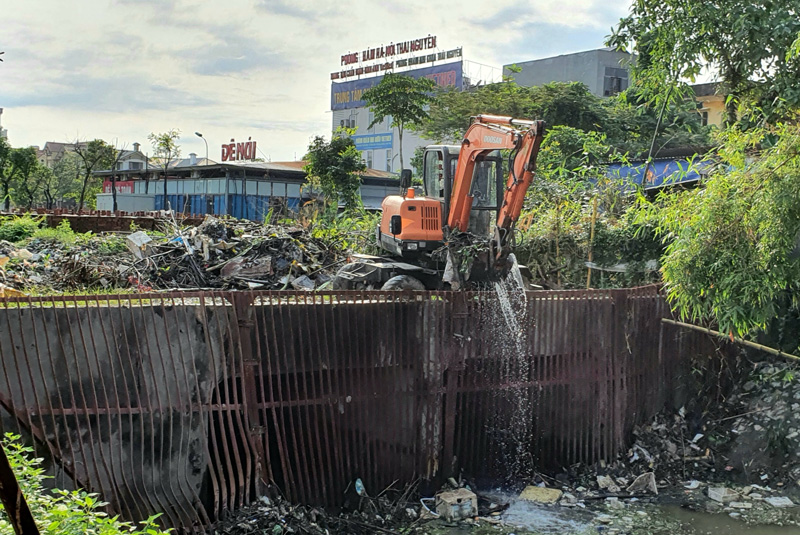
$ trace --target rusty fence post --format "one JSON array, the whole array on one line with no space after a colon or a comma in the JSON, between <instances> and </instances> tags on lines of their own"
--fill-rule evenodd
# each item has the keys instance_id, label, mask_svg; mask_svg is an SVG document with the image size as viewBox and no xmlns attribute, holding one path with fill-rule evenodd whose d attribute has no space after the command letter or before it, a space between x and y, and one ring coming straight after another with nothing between
<instances>
[{"instance_id":1,"label":"rusty fence post","mask_svg":"<svg viewBox=\"0 0 800 535\"><path fill-rule=\"evenodd\" d=\"M16 535L38 535L39 531L25 498L20 488L5 452L4 446L0 445L0 498L7 513L7 515Z\"/></svg>"},{"instance_id":2,"label":"rusty fence post","mask_svg":"<svg viewBox=\"0 0 800 535\"><path fill-rule=\"evenodd\" d=\"M244 413L248 427L248 434L247 439L255 455L256 468L255 493L259 496L264 494L269 478L267 471L265 453L263 449L261 437L266 431L260 420L257 389L256 375L261 356L257 351L254 356L252 330L255 324L254 318L255 314L254 302L255 298L253 292L230 292L228 297L231 301L237 322L236 340L242 361L242 380Z\"/></svg>"}]
</instances>

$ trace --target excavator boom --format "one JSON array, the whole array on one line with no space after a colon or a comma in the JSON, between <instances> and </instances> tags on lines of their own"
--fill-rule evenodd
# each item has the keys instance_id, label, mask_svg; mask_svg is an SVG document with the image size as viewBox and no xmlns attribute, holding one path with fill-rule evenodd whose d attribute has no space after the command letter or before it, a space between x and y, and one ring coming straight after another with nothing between
<instances>
[{"instance_id":1,"label":"excavator boom","mask_svg":"<svg viewBox=\"0 0 800 535\"><path fill-rule=\"evenodd\" d=\"M454 175L450 209L447 223L450 228L466 231L473 203L470 193L476 162L481 156L498 149L512 150L509 160L509 172L501 205L498 211L495 239L497 247L503 246L511 229L520 216L525 195L533 179L536 160L544 133L544 122L515 119L510 117L490 115L478 115L465 134Z\"/></svg>"}]
</instances>

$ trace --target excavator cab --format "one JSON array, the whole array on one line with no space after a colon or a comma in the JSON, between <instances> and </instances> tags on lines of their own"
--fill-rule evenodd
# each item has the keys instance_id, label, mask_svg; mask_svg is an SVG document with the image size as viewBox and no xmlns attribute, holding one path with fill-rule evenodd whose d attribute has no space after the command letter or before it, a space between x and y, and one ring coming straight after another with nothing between
<instances>
[{"instance_id":1,"label":"excavator cab","mask_svg":"<svg viewBox=\"0 0 800 535\"><path fill-rule=\"evenodd\" d=\"M493 218L492 213L497 211L502 201L503 186L502 159L499 151L495 150L478 157L472 179L469 195L472 199L472 210L468 230L477 235L488 235ZM445 145L434 145L426 148L423 161L423 184L426 197L436 199L442 204L442 220L447 222L453 186L453 180L461 147Z\"/></svg>"}]
</instances>

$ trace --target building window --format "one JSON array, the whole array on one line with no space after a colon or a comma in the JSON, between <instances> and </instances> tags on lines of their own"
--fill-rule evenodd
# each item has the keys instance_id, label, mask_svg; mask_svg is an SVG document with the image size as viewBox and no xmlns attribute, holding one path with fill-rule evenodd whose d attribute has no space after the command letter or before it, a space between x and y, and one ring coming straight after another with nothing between
<instances>
[{"instance_id":1,"label":"building window","mask_svg":"<svg viewBox=\"0 0 800 535\"><path fill-rule=\"evenodd\" d=\"M373 151L366 151L367 155L367 168L369 169L373 168Z\"/></svg>"},{"instance_id":2,"label":"building window","mask_svg":"<svg viewBox=\"0 0 800 535\"><path fill-rule=\"evenodd\" d=\"M701 114L701 122L702 126L708 126L708 111L702 111Z\"/></svg>"},{"instance_id":3,"label":"building window","mask_svg":"<svg viewBox=\"0 0 800 535\"><path fill-rule=\"evenodd\" d=\"M143 163L141 162L129 162L128 167L131 170L139 170L143 169Z\"/></svg>"},{"instance_id":4,"label":"building window","mask_svg":"<svg viewBox=\"0 0 800 535\"><path fill-rule=\"evenodd\" d=\"M628 85L628 74L627 69L607 67L605 69L603 93L603 96L613 96L627 89Z\"/></svg>"},{"instance_id":5,"label":"building window","mask_svg":"<svg viewBox=\"0 0 800 535\"><path fill-rule=\"evenodd\" d=\"M374 127L372 123L374 119L374 114L371 110L368 115L368 133L374 133Z\"/></svg>"},{"instance_id":6,"label":"building window","mask_svg":"<svg viewBox=\"0 0 800 535\"><path fill-rule=\"evenodd\" d=\"M386 150L386 171L391 172L392 155L392 151L390 150Z\"/></svg>"}]
</instances>

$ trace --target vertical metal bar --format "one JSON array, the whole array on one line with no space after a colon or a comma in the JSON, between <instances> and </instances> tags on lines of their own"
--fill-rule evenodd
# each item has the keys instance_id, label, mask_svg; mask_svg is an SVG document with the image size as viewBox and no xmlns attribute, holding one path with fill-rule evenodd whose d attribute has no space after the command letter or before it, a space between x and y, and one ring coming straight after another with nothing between
<instances>
[{"instance_id":1,"label":"vertical metal bar","mask_svg":"<svg viewBox=\"0 0 800 535\"><path fill-rule=\"evenodd\" d=\"M329 494L329 478L333 464L330 455L330 444L324 419L320 414L320 396L317 390L317 378L322 371L318 364L321 350L318 335L319 321L315 305L309 303L310 292L304 292L298 295L298 315L302 315L304 328L300 335L300 339L306 342L302 345L303 361L303 388L306 399L310 401L305 407L307 426L309 430L309 442L313 432L314 446L311 450L313 476L324 503L332 503ZM302 295L302 304L299 300Z\"/></svg>"},{"instance_id":2,"label":"vertical metal bar","mask_svg":"<svg viewBox=\"0 0 800 535\"><path fill-rule=\"evenodd\" d=\"M235 336L241 360L242 372L242 384L245 422L246 439L254 452L254 475L253 479L255 494L262 495L265 488L260 482L267 480L267 475L263 452L260 438L256 438L261 432L255 371L259 363L258 359L253 356L253 336L252 329L255 311L253 306L254 296L252 292L230 292L227 297L232 302L237 324L238 330Z\"/></svg>"},{"instance_id":3,"label":"vertical metal bar","mask_svg":"<svg viewBox=\"0 0 800 535\"><path fill-rule=\"evenodd\" d=\"M275 384L272 390L277 396L275 414L275 422L276 434L281 450L281 455L284 471L285 493L290 500L297 499L298 493L298 482L295 472L301 470L298 459L297 443L290 447L289 441L295 437L292 435L293 423L286 413L291 409L280 406L288 397L284 395L284 381L281 364L287 362L285 333L289 332L281 313L280 293L270 293L271 304L269 307L272 330L271 338L273 350L271 354L272 358L270 377L274 377ZM294 464L290 456L290 451L294 458ZM276 321L276 316L280 321ZM279 347L279 338L281 343Z\"/></svg>"},{"instance_id":4,"label":"vertical metal bar","mask_svg":"<svg viewBox=\"0 0 800 535\"><path fill-rule=\"evenodd\" d=\"M271 420L265 419L265 426L270 420L272 424L270 431L273 435L277 446L284 484L284 491L288 494L289 485L293 485L292 472L290 465L288 449L283 422L283 413L277 403L281 401L280 390L280 377L276 371L277 361L280 357L277 352L277 331L274 318L275 298L272 293L268 293L264 298L268 300L268 304L261 315L263 324L263 333L266 339L264 344L266 360L265 365L268 390L268 394L263 401L271 403ZM266 324L269 318L269 325Z\"/></svg>"},{"instance_id":5,"label":"vertical metal bar","mask_svg":"<svg viewBox=\"0 0 800 535\"><path fill-rule=\"evenodd\" d=\"M262 488L266 489L267 485L275 479L273 470L269 439L271 435L269 431L267 405L269 397L266 387L266 376L268 371L265 367L266 340L264 340L266 333L263 327L263 321L265 301L263 294L259 294L254 299L252 304L253 310L252 322L255 329L254 344L255 358L258 380L257 386L258 392L256 399L261 404L256 410L256 422L251 421L251 425L258 425L260 448L259 455L263 456L260 461L262 465L261 482ZM264 494L262 489L258 494ZM261 324L258 319L262 318Z\"/></svg>"},{"instance_id":6,"label":"vertical metal bar","mask_svg":"<svg viewBox=\"0 0 800 535\"><path fill-rule=\"evenodd\" d=\"M90 332L104 396L109 433L108 450L110 457L111 476L115 490L119 489L122 492L117 492L116 512L132 511L124 497L131 495L132 491L128 483L124 469L120 470L123 465L122 440L118 441L120 454L118 459L114 459L114 448L111 436L116 427L121 435L121 429L120 398L117 386L117 372L116 367L118 356L109 343L105 323L106 316L105 311L112 307L102 307L99 295L95 297L95 305L97 312L97 322L100 328L107 358L107 365L110 371L113 399L116 406L114 412L112 410L110 398L105 385L103 366L100 362L100 357L98 353L93 331ZM111 328L113 334L113 321L111 321ZM119 425L115 426L115 417ZM98 414L98 420L102 417Z\"/></svg>"},{"instance_id":7,"label":"vertical metal bar","mask_svg":"<svg viewBox=\"0 0 800 535\"><path fill-rule=\"evenodd\" d=\"M210 293L200 296L201 304L204 308L204 322L210 365L209 391L207 395L208 421L210 439L209 450L209 467L214 485L214 508L211 517L218 520L229 508L229 504L233 499L231 488L231 475L233 471L230 457L226 455L225 446L221 441L227 439L223 437L217 438L217 426L221 430L223 425L225 408L222 402L219 384L222 373L218 369L217 362L224 369L224 347L217 346L211 336L211 325L208 320L209 312L215 320L220 343L224 343L220 326L220 316L227 313L224 301L218 299L214 293ZM214 403L216 397L216 407Z\"/></svg>"},{"instance_id":8,"label":"vertical metal bar","mask_svg":"<svg viewBox=\"0 0 800 535\"><path fill-rule=\"evenodd\" d=\"M198 428L205 432L199 441L202 446L205 457L204 460L207 465L210 458L208 448L208 424L204 425L203 404L196 361L197 357L194 350L195 341L191 335L193 331L190 327L197 322L203 325L203 334L206 335L207 326L204 306L199 302L193 305L186 302L185 296L181 294L180 305L176 305L174 295L172 297L173 307L178 308L182 311L184 328L178 327L178 344L183 377L186 389L185 396L181 405L189 414L189 427L193 429L195 419L199 420ZM195 488L189 480L187 471L183 470L184 482L191 495L191 502L197 515L197 519L202 526L209 526L212 522ZM188 348L188 360L191 367L187 367L187 359L183 350L184 346ZM213 488L215 484L213 471L208 466ZM181 342L180 332L185 332L185 343ZM190 314L191 309L195 311L194 315ZM189 450L188 446L186 455L190 455ZM207 352L206 359L211 356ZM183 435L181 435L181 443L183 443ZM190 377L194 379L192 384Z\"/></svg>"},{"instance_id":9,"label":"vertical metal bar","mask_svg":"<svg viewBox=\"0 0 800 535\"><path fill-rule=\"evenodd\" d=\"M94 332L95 324L99 323L104 331L99 305L99 297L95 297L96 308L91 307L88 298L85 302L85 310L87 317L87 328L90 347L83 345L87 348L86 357L86 365L90 373L90 379L92 386L96 409L106 409L106 417L108 424L109 451L111 451L110 435L114 427L112 419L112 410L105 383L103 369L95 340ZM102 476L99 479L99 486L103 489L105 494L113 496L113 501L109 499L113 511L118 513L121 506L121 499L119 493L121 485L114 469L113 454L110 463L106 458L102 437L99 437L97 445L104 470L109 480L109 489L104 488ZM97 367L97 378L91 372L92 364L89 359L89 352L94 356L94 362ZM102 415L96 414L96 424L99 432ZM91 414L87 414L87 426L93 426ZM109 352L109 365L113 371L113 358ZM98 388L102 395L102 403L98 394Z\"/></svg>"}]
</instances>

